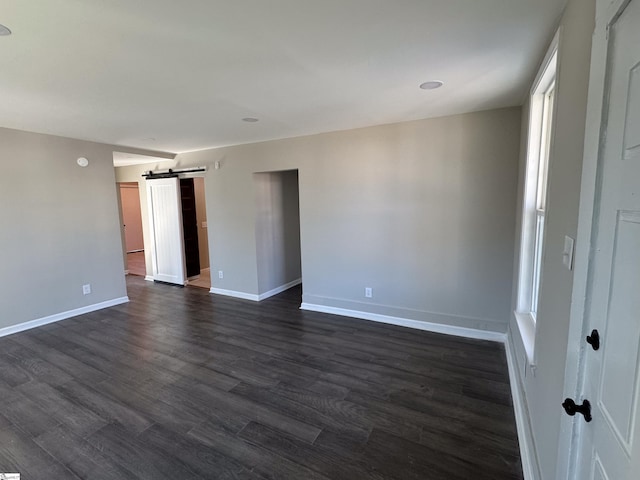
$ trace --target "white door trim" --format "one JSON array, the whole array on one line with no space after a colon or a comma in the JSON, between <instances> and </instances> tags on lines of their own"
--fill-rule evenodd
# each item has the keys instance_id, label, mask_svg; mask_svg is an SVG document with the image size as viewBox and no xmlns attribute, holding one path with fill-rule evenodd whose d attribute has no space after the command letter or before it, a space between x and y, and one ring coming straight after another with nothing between
<instances>
[{"instance_id":1,"label":"white door trim","mask_svg":"<svg viewBox=\"0 0 640 480\"><path fill-rule=\"evenodd\" d=\"M564 395L558 399L558 409L564 397L576 398L581 396L581 380L583 355L588 325L583 322L586 306L595 207L597 199L597 184L599 153L603 135L602 127L607 106L605 96L606 88L608 56L608 29L631 0L596 0L596 22L593 36L586 123L578 225L570 318L567 351L565 366ZM560 426L558 459L556 473L556 478L560 480L574 480L574 469L579 459L577 458L580 433L585 424L580 418L563 415Z\"/></svg>"},{"instance_id":2,"label":"white door trim","mask_svg":"<svg viewBox=\"0 0 640 480\"><path fill-rule=\"evenodd\" d=\"M513 345L513 332L508 332L505 341L505 346L515 420L522 466L524 480L540 480L541 478L539 461L533 434L531 422L531 416L529 412L524 386L522 382L522 378L518 373L518 363L516 359L516 351ZM515 335L519 335L516 331Z\"/></svg>"}]
</instances>

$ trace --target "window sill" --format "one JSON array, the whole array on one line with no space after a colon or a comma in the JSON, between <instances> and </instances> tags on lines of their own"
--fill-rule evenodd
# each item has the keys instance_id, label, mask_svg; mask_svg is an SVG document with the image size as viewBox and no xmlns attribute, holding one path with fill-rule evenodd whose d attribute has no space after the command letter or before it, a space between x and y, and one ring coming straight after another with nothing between
<instances>
[{"instance_id":1,"label":"window sill","mask_svg":"<svg viewBox=\"0 0 640 480\"><path fill-rule=\"evenodd\" d=\"M536 363L535 358L535 337L536 325L532 315L528 312L521 312L515 311L514 314L518 325L518 329L523 343L527 358L528 363L530 367L535 368Z\"/></svg>"}]
</instances>

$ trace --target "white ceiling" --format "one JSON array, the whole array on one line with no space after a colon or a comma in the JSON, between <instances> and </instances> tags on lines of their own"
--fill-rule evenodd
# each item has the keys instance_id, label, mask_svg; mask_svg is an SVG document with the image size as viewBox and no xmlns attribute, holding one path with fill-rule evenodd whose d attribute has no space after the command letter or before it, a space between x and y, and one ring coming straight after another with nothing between
<instances>
[{"instance_id":1,"label":"white ceiling","mask_svg":"<svg viewBox=\"0 0 640 480\"><path fill-rule=\"evenodd\" d=\"M177 152L403 121L521 104L533 74L565 4L564 0L181 0L1 0L0 23L12 29L13 35L0 38L0 126L162 151ZM420 83L432 79L445 81L444 88L431 91L419 90ZM242 122L243 117L258 117L259 123Z\"/></svg>"}]
</instances>

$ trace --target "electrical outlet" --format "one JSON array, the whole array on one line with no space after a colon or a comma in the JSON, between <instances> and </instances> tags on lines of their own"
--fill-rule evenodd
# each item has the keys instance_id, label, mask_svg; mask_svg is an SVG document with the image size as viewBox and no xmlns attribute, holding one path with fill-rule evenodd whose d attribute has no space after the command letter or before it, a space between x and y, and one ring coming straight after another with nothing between
<instances>
[{"instance_id":1,"label":"electrical outlet","mask_svg":"<svg viewBox=\"0 0 640 480\"><path fill-rule=\"evenodd\" d=\"M372 298L372 288L368 287L366 287L365 290L365 297L368 298Z\"/></svg>"},{"instance_id":2,"label":"electrical outlet","mask_svg":"<svg viewBox=\"0 0 640 480\"><path fill-rule=\"evenodd\" d=\"M218 277L219 279L223 279L223 271L221 270L219 271L218 272Z\"/></svg>"},{"instance_id":3,"label":"electrical outlet","mask_svg":"<svg viewBox=\"0 0 640 480\"><path fill-rule=\"evenodd\" d=\"M91 294L91 286L90 284L86 284L82 286L83 295L86 295Z\"/></svg>"}]
</instances>

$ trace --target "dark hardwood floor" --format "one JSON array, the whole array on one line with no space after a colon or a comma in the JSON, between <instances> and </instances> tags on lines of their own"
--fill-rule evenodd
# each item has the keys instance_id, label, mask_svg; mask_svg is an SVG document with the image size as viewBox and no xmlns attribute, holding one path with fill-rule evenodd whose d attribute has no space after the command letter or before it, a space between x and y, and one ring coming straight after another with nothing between
<instances>
[{"instance_id":1,"label":"dark hardwood floor","mask_svg":"<svg viewBox=\"0 0 640 480\"><path fill-rule=\"evenodd\" d=\"M56 479L300 479L396 479L522 479L504 349L501 344L463 339L323 314L299 311L300 287L259 303L214 296L204 290L155 284L130 276L127 280L131 302L0 339L0 472L21 472L23 480Z\"/></svg>"}]
</instances>

